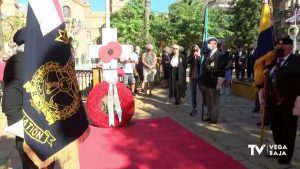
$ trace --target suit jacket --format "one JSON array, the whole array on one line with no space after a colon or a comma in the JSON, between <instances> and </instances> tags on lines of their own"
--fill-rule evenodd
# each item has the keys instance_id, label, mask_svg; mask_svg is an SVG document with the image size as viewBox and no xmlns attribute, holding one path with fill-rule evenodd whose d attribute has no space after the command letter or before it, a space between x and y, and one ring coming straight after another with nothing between
<instances>
[{"instance_id":1,"label":"suit jacket","mask_svg":"<svg viewBox=\"0 0 300 169\"><path fill-rule=\"evenodd\" d=\"M178 58L178 67L171 67L170 72L170 79L169 96L170 98L174 97L176 90L176 86L180 87L182 93L180 94L183 96L185 96L185 92L186 78L186 67L187 67L186 63L186 59L184 55L180 54ZM170 59L171 61L173 57L173 54Z\"/></svg>"},{"instance_id":2,"label":"suit jacket","mask_svg":"<svg viewBox=\"0 0 300 169\"><path fill-rule=\"evenodd\" d=\"M266 75L267 81L267 87L269 96L268 100L272 99L276 99L276 102L280 101L283 105L289 107L290 109L293 108L295 100L297 96L300 96L300 57L293 54L291 54L282 65L278 71L276 78L273 79L270 75L270 69L271 71L274 66L276 66L277 58L275 58L269 67L269 68ZM277 82L273 83L272 84L272 80L275 81ZM275 102L271 102L272 105Z\"/></svg>"},{"instance_id":3,"label":"suit jacket","mask_svg":"<svg viewBox=\"0 0 300 169\"><path fill-rule=\"evenodd\" d=\"M6 114L8 122L8 126L22 119L22 115L23 97L22 92L23 94L23 53L21 52L12 56L7 62L4 71L4 75L3 79L4 85L3 95L2 108L3 112Z\"/></svg>"},{"instance_id":4,"label":"suit jacket","mask_svg":"<svg viewBox=\"0 0 300 169\"><path fill-rule=\"evenodd\" d=\"M217 50L212 56L207 56L204 61L203 64L204 68L203 77L203 85L210 88L216 88L217 82L218 77L225 77L225 68L226 64L222 63L226 61L225 59L222 59L222 55L220 51Z\"/></svg>"}]
</instances>

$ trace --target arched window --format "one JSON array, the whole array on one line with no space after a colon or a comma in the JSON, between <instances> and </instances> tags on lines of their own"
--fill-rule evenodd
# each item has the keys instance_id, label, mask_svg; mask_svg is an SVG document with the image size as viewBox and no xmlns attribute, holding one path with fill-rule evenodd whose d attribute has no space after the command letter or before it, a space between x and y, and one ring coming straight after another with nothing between
<instances>
[{"instance_id":1,"label":"arched window","mask_svg":"<svg viewBox=\"0 0 300 169\"><path fill-rule=\"evenodd\" d=\"M64 17L69 18L71 18L71 10L69 6L63 6L63 11Z\"/></svg>"}]
</instances>

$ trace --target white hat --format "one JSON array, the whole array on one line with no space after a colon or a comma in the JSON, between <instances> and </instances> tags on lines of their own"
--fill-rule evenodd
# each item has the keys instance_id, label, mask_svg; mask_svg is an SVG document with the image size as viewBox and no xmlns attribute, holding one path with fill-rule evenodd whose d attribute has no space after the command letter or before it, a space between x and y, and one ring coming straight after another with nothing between
<instances>
[{"instance_id":1,"label":"white hat","mask_svg":"<svg viewBox=\"0 0 300 169\"><path fill-rule=\"evenodd\" d=\"M174 49L176 49L174 48L179 49L179 45L175 44L174 43L173 48Z\"/></svg>"},{"instance_id":2,"label":"white hat","mask_svg":"<svg viewBox=\"0 0 300 169\"><path fill-rule=\"evenodd\" d=\"M148 49L152 50L153 49L153 45L151 44L147 44L146 47L146 49Z\"/></svg>"}]
</instances>

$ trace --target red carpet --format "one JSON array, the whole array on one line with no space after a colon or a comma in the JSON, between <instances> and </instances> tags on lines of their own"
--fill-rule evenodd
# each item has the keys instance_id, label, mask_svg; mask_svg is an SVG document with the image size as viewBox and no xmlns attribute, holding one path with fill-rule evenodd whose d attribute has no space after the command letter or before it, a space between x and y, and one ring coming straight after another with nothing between
<instances>
[{"instance_id":1,"label":"red carpet","mask_svg":"<svg viewBox=\"0 0 300 169\"><path fill-rule=\"evenodd\" d=\"M80 163L81 169L218 169L222 168L235 169L245 169L241 164L198 137L169 118L159 118L157 119L138 120L132 121L127 127L115 129L113 128L101 128L91 127L91 132L89 136L79 147L80 155Z\"/></svg>"}]
</instances>

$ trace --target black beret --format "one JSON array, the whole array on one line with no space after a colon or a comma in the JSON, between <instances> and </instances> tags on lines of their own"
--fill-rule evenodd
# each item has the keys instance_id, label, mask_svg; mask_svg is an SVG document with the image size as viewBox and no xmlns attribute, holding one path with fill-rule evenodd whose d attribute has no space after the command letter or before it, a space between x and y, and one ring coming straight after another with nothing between
<instances>
[{"instance_id":1,"label":"black beret","mask_svg":"<svg viewBox=\"0 0 300 169\"><path fill-rule=\"evenodd\" d=\"M13 42L20 46L21 45L25 43L25 33L26 35L25 31L25 27L24 27L20 29L14 34L13 38Z\"/></svg>"},{"instance_id":2,"label":"black beret","mask_svg":"<svg viewBox=\"0 0 300 169\"><path fill-rule=\"evenodd\" d=\"M293 45L293 40L292 39L287 37L288 38L284 38L277 40L276 44L282 44L289 45Z\"/></svg>"}]
</instances>

